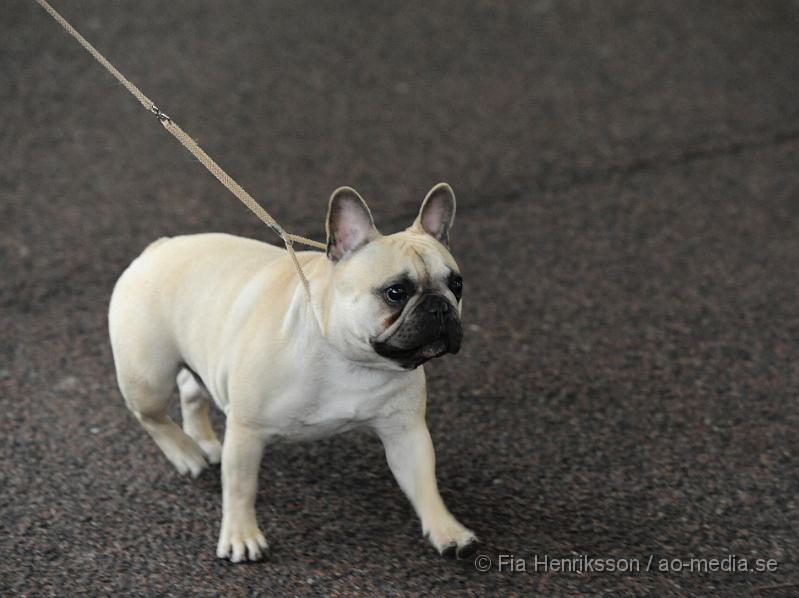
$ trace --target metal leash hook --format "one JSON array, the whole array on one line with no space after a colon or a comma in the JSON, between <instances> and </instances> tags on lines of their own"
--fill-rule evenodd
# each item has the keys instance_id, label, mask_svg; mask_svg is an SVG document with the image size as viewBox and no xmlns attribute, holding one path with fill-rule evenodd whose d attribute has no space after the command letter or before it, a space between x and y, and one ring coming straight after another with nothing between
<instances>
[{"instance_id":1,"label":"metal leash hook","mask_svg":"<svg viewBox=\"0 0 799 598\"><path fill-rule=\"evenodd\" d=\"M288 239L289 235L281 225L276 221L272 220L272 222L266 222L267 226L273 230L284 242L288 244Z\"/></svg>"},{"instance_id":2,"label":"metal leash hook","mask_svg":"<svg viewBox=\"0 0 799 598\"><path fill-rule=\"evenodd\" d=\"M172 120L167 114L162 111L154 104L148 109L153 113L159 121L163 124L168 122L172 122Z\"/></svg>"}]
</instances>

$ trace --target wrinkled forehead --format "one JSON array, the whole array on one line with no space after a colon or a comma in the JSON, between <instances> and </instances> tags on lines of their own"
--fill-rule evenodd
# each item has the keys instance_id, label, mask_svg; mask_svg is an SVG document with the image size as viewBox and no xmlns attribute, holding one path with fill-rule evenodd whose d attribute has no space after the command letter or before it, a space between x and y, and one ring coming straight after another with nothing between
<instances>
[{"instance_id":1,"label":"wrinkled forehead","mask_svg":"<svg viewBox=\"0 0 799 598\"><path fill-rule=\"evenodd\" d=\"M423 287L436 285L447 279L453 271L459 274L459 267L448 250L428 235L405 233L394 234L386 238L387 244L392 248L392 252L396 257L395 269L405 269L412 281Z\"/></svg>"}]
</instances>

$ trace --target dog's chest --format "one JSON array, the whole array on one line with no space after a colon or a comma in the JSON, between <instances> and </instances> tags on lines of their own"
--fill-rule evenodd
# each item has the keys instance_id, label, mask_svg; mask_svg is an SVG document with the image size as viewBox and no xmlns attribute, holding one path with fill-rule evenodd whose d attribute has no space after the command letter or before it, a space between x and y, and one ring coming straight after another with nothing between
<instances>
[{"instance_id":1,"label":"dog's chest","mask_svg":"<svg viewBox=\"0 0 799 598\"><path fill-rule=\"evenodd\" d=\"M372 424L397 409L405 409L413 395L408 392L408 382L380 374L346 375L338 372L335 376L311 377L296 385L287 393L269 405L267 418L268 426L273 434L288 440L305 440L324 437Z\"/></svg>"}]
</instances>

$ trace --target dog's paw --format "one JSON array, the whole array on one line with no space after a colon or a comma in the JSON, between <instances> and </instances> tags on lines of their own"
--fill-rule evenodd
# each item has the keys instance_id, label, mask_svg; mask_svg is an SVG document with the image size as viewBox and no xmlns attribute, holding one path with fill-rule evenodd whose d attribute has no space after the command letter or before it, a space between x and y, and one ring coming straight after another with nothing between
<instances>
[{"instance_id":1,"label":"dog's paw","mask_svg":"<svg viewBox=\"0 0 799 598\"><path fill-rule=\"evenodd\" d=\"M174 466L181 475L190 475L195 478L208 466L204 452L200 448L190 437L186 436L183 438L178 437L174 442L162 444L162 449L167 458Z\"/></svg>"},{"instance_id":2,"label":"dog's paw","mask_svg":"<svg viewBox=\"0 0 799 598\"><path fill-rule=\"evenodd\" d=\"M435 549L443 556L447 558L465 558L474 553L477 547L478 540L474 533L456 522L446 527L428 531L427 537Z\"/></svg>"},{"instance_id":3,"label":"dog's paw","mask_svg":"<svg viewBox=\"0 0 799 598\"><path fill-rule=\"evenodd\" d=\"M217 558L228 559L235 563L244 561L257 561L263 558L268 552L269 548L266 539L256 525L243 528L232 525L223 525L217 548Z\"/></svg>"},{"instance_id":4,"label":"dog's paw","mask_svg":"<svg viewBox=\"0 0 799 598\"><path fill-rule=\"evenodd\" d=\"M215 465L221 463L222 446L218 439L214 438L209 440L204 439L196 441L207 459L208 463Z\"/></svg>"}]
</instances>

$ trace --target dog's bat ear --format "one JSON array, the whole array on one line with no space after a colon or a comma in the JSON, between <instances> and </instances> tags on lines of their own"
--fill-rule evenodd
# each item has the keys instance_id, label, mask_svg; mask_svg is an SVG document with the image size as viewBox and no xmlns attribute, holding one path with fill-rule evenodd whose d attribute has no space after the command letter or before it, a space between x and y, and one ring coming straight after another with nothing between
<instances>
[{"instance_id":1,"label":"dog's bat ear","mask_svg":"<svg viewBox=\"0 0 799 598\"><path fill-rule=\"evenodd\" d=\"M371 213L366 203L356 191L349 187L340 187L334 191L330 198L326 224L327 238L327 257L335 262L346 257L379 235L373 221Z\"/></svg>"},{"instance_id":2,"label":"dog's bat ear","mask_svg":"<svg viewBox=\"0 0 799 598\"><path fill-rule=\"evenodd\" d=\"M456 200L452 188L446 183L442 182L434 186L428 193L423 201L418 215L411 228L413 231L426 233L432 236L445 246L449 247L449 231L454 222L456 207Z\"/></svg>"}]
</instances>

